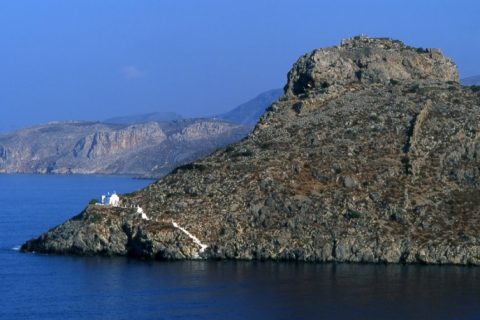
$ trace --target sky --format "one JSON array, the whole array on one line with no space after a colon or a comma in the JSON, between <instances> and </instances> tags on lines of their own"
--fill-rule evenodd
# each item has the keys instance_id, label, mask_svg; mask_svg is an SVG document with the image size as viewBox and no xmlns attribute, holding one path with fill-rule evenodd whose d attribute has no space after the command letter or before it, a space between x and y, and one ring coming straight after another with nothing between
<instances>
[{"instance_id":1,"label":"sky","mask_svg":"<svg viewBox=\"0 0 480 320\"><path fill-rule=\"evenodd\" d=\"M0 2L0 132L52 121L75 120L100 120L112 117L152 112L175 112L187 117L205 116L225 112L267 90L284 86L287 72L299 56L316 48L337 45L342 39L361 34L397 38L412 46L441 48L444 53L456 60L462 78L480 74L480 0L417 0L413 1L341 0L332 1L310 0L150 0L71 0L6 0Z\"/></svg>"}]
</instances>

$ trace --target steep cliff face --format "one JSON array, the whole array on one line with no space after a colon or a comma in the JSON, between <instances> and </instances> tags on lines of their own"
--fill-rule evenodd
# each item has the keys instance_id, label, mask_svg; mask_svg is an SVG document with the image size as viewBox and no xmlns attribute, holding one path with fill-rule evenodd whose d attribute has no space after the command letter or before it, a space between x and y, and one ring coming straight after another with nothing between
<instances>
[{"instance_id":1,"label":"steep cliff face","mask_svg":"<svg viewBox=\"0 0 480 320\"><path fill-rule=\"evenodd\" d=\"M151 176L161 176L177 166L206 154L227 143L239 140L249 132L249 128L241 125L209 119L200 119L196 120L185 120L166 123L149 122L130 125L80 122L58 123L39 126L19 131L9 135L0 136L0 173L66 173L89 174L131 174Z\"/></svg>"},{"instance_id":2,"label":"steep cliff face","mask_svg":"<svg viewBox=\"0 0 480 320\"><path fill-rule=\"evenodd\" d=\"M454 63L436 50L414 49L396 40L356 37L343 42L339 47L317 50L299 59L289 73L285 96L269 108L248 138L215 152L199 161L180 167L171 174L142 190L121 197L123 208L91 206L75 218L26 243L21 250L67 254L130 255L161 259L222 258L235 259L274 259L311 261L480 264L480 92L458 84L458 75ZM143 218L132 206L141 206L148 219Z\"/></svg>"},{"instance_id":3,"label":"steep cliff face","mask_svg":"<svg viewBox=\"0 0 480 320\"><path fill-rule=\"evenodd\" d=\"M119 154L147 146L162 143L168 138L158 123L148 123L143 125L133 125L118 130L100 131L90 134L80 139L74 146L73 153L73 157L83 157L91 159Z\"/></svg>"}]
</instances>

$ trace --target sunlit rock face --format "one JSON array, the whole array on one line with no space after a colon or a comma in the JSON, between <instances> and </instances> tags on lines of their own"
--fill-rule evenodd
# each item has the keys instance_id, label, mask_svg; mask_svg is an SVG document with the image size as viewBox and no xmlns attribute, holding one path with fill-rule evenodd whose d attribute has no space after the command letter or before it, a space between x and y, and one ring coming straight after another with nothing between
<instances>
[{"instance_id":1,"label":"sunlit rock face","mask_svg":"<svg viewBox=\"0 0 480 320\"><path fill-rule=\"evenodd\" d=\"M406 80L459 81L459 76L456 66L452 60L446 57L437 49L412 48L399 41L383 38L372 38L360 36L342 41L340 46L315 50L301 57L294 65L288 76L288 82L285 88L287 95L296 95L315 90L324 89L336 85L343 86L358 83L387 83L391 80L397 81Z\"/></svg>"},{"instance_id":2,"label":"sunlit rock face","mask_svg":"<svg viewBox=\"0 0 480 320\"><path fill-rule=\"evenodd\" d=\"M196 119L161 123L151 122L126 125L94 122L74 122L54 123L21 130L11 134L0 136L0 172L9 173L102 174L127 174L152 177L159 177L174 169L177 165L182 165L209 153L223 145L240 140L250 132L251 128L243 125L214 119Z\"/></svg>"}]
</instances>

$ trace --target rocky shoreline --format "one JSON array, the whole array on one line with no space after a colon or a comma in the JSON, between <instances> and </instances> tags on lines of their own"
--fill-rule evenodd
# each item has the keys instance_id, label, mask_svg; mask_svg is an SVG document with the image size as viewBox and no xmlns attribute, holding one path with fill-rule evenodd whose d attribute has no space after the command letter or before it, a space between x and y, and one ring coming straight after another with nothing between
<instances>
[{"instance_id":1,"label":"rocky shoreline","mask_svg":"<svg viewBox=\"0 0 480 320\"><path fill-rule=\"evenodd\" d=\"M438 50L413 48L397 40L354 37L335 47L316 50L300 58L289 73L284 97L270 107L247 139L218 150L199 161L183 166L142 190L121 197L122 207L89 206L79 215L22 246L22 250L56 254L101 255L124 255L152 259L197 259L288 260L322 262L405 263L480 265L480 93L473 88L460 86L455 64ZM149 218L141 218L136 209L139 205Z\"/></svg>"}]
</instances>

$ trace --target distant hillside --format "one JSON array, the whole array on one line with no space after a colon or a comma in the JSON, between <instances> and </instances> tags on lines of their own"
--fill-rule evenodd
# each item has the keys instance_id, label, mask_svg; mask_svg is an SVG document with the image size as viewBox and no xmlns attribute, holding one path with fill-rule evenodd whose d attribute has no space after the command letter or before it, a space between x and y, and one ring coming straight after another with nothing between
<instances>
[{"instance_id":1,"label":"distant hillside","mask_svg":"<svg viewBox=\"0 0 480 320\"><path fill-rule=\"evenodd\" d=\"M182 120L183 117L173 112L154 112L156 113L151 113L136 115L125 116L115 117L108 119L104 121L105 123L116 124L132 124L136 123L159 122L166 122L178 120Z\"/></svg>"},{"instance_id":2,"label":"distant hillside","mask_svg":"<svg viewBox=\"0 0 480 320\"><path fill-rule=\"evenodd\" d=\"M283 89L273 89L260 94L254 98L240 105L232 110L228 112L218 116L218 118L236 123L239 123L251 126L254 126L258 121L260 117L271 104L280 98L283 94Z\"/></svg>"},{"instance_id":3,"label":"distant hillside","mask_svg":"<svg viewBox=\"0 0 480 320\"><path fill-rule=\"evenodd\" d=\"M0 134L0 173L46 173L69 174L129 174L150 177L161 177L177 167L197 159L224 145L238 141L247 136L267 107L281 95L282 90L272 90L262 94L219 117L199 119L184 119L174 112L154 113L117 117L108 119L103 122L83 122L75 121L50 123L16 131L8 134Z\"/></svg>"},{"instance_id":4,"label":"distant hillside","mask_svg":"<svg viewBox=\"0 0 480 320\"><path fill-rule=\"evenodd\" d=\"M213 118L246 125L253 127L258 121L261 116L269 106L283 95L283 89L273 89L262 93L247 102L243 103L226 113L213 117ZM131 124L153 122L165 122L176 121L184 119L182 116L173 112L157 112L153 113L141 114L109 118L103 122L111 124Z\"/></svg>"},{"instance_id":5,"label":"distant hillside","mask_svg":"<svg viewBox=\"0 0 480 320\"><path fill-rule=\"evenodd\" d=\"M480 75L478 75L476 76L468 77L461 80L461 83L464 85L480 85Z\"/></svg>"},{"instance_id":6,"label":"distant hillside","mask_svg":"<svg viewBox=\"0 0 480 320\"><path fill-rule=\"evenodd\" d=\"M69 174L129 174L153 177L162 176L178 166L189 162L211 152L220 146L240 140L249 132L250 128L243 125L212 119L193 119L159 123L155 122L141 123L129 125L94 122L75 122L53 123L20 130L10 134L0 135L0 173L46 173Z\"/></svg>"}]
</instances>

